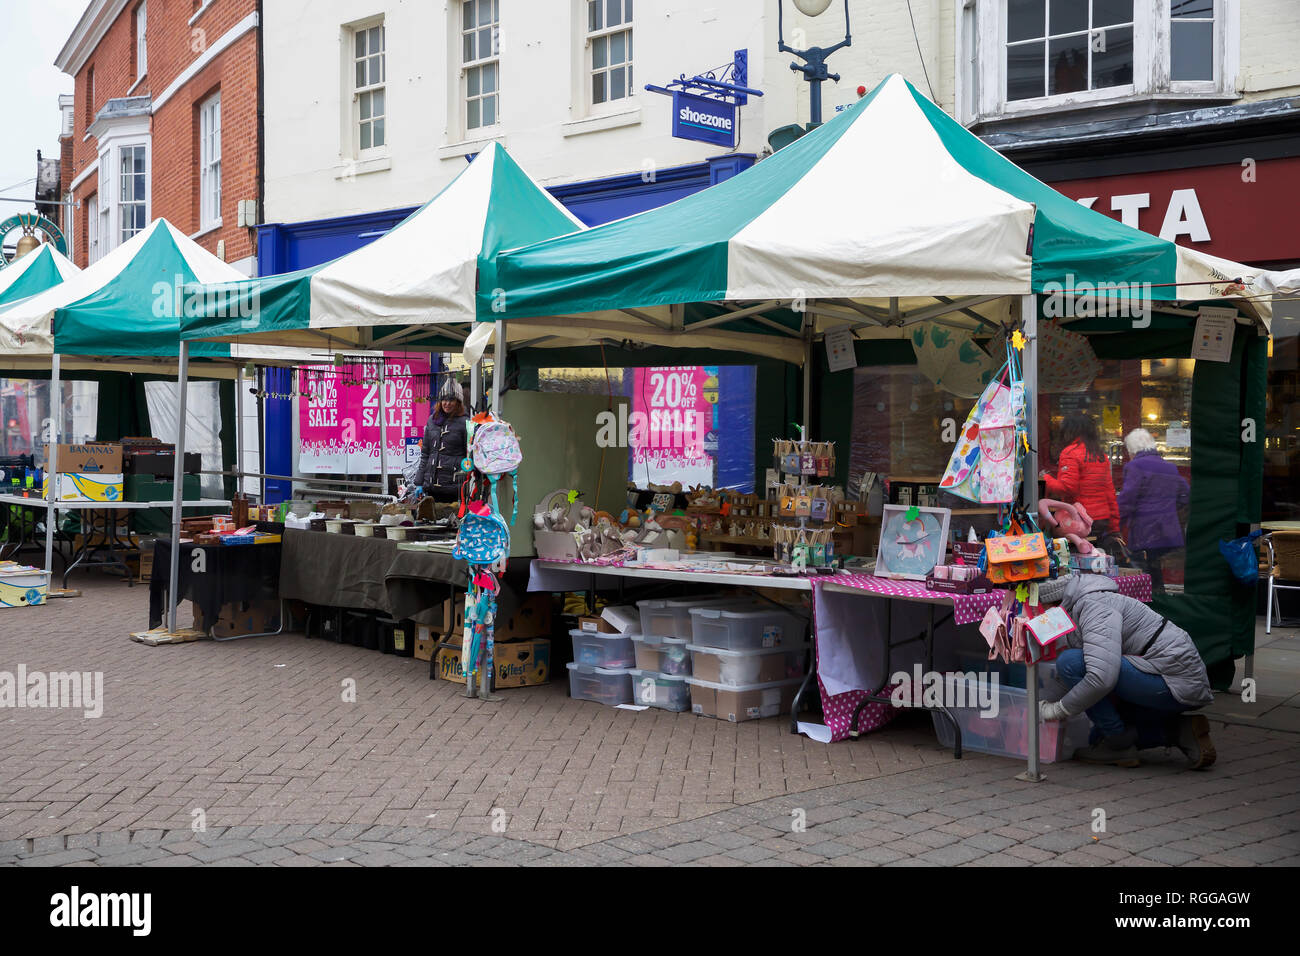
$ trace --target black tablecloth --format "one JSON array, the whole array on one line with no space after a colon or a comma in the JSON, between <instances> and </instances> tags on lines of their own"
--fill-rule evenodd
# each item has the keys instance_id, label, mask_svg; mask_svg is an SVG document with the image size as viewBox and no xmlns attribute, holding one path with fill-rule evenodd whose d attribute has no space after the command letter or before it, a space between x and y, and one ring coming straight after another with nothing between
<instances>
[{"instance_id":1,"label":"black tablecloth","mask_svg":"<svg viewBox=\"0 0 1300 956\"><path fill-rule=\"evenodd\" d=\"M230 545L204 545L182 544L178 579L178 601L194 600L207 621L217 620L224 604L249 602L277 596L282 556L282 544ZM149 628L162 625L170 574L171 540L159 538L155 543L150 588ZM204 551L203 572L194 571L195 550Z\"/></svg>"},{"instance_id":2,"label":"black tablecloth","mask_svg":"<svg viewBox=\"0 0 1300 956\"><path fill-rule=\"evenodd\" d=\"M348 535L286 529L280 575L280 596L319 605L376 610L398 619L412 619L420 623L440 624L442 603L454 590L463 591L468 583L466 563L443 553L399 550L396 541ZM509 616L517 605L514 589L503 584L498 600L499 614Z\"/></svg>"}]
</instances>

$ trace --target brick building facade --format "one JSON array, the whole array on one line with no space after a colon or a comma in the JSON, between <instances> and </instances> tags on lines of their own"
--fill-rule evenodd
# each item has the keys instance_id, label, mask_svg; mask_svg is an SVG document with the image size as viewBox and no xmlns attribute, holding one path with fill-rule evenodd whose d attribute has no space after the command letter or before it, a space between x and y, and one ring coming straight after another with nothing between
<instances>
[{"instance_id":1,"label":"brick building facade","mask_svg":"<svg viewBox=\"0 0 1300 956\"><path fill-rule=\"evenodd\" d=\"M77 206L72 229L72 260L83 267L103 256L153 219L164 217L206 249L251 275L256 263L256 220L260 212L259 64L259 0L91 0L55 63L75 79L71 155L64 175Z\"/></svg>"}]
</instances>

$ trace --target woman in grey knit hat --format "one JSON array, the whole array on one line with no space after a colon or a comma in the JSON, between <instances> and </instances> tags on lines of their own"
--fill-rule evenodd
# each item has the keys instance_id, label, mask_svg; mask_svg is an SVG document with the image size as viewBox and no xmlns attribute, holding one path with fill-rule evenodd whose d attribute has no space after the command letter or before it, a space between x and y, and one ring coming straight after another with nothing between
<instances>
[{"instance_id":1,"label":"woman in grey knit hat","mask_svg":"<svg viewBox=\"0 0 1300 956\"><path fill-rule=\"evenodd\" d=\"M448 502L457 500L462 476L461 464L467 453L467 417L464 409L462 388L453 375L448 375L438 393L438 400L427 422L421 445L421 457L414 481L417 486L417 495L428 494L436 501Z\"/></svg>"},{"instance_id":2,"label":"woman in grey knit hat","mask_svg":"<svg viewBox=\"0 0 1300 956\"><path fill-rule=\"evenodd\" d=\"M1057 674L1070 689L1059 702L1042 702L1039 712L1044 720L1059 720L1086 712L1094 725L1091 745L1077 752L1076 759L1128 767L1139 765L1138 750L1176 746L1188 757L1190 769L1208 768L1217 758L1204 715L1184 715L1213 701L1205 666L1189 634L1141 602L1120 594L1114 580L1101 574L1073 574L1038 584L1039 600L1044 605L1059 604L1073 619L1077 629L1061 639L1067 647L1057 658Z\"/></svg>"}]
</instances>

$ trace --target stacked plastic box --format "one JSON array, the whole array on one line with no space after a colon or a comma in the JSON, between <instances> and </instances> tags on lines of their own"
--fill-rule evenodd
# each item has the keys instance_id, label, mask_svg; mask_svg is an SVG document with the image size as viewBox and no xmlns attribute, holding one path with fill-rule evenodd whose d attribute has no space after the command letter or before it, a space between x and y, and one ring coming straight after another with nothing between
<instances>
[{"instance_id":1,"label":"stacked plastic box","mask_svg":"<svg viewBox=\"0 0 1300 956\"><path fill-rule=\"evenodd\" d=\"M963 750L1023 759L1027 757L1027 694L1023 688L998 685L996 701L986 691L985 702L990 706L982 708L979 696L980 687L970 680L957 678L953 681L954 689L964 695L970 706L949 708L961 731ZM1040 759L1044 762L1068 761L1079 747L1086 746L1091 725L1086 715L1078 715L1065 721L1041 721L1039 728ZM931 713L940 746L951 748L954 742L953 726L944 712Z\"/></svg>"},{"instance_id":2,"label":"stacked plastic box","mask_svg":"<svg viewBox=\"0 0 1300 956\"><path fill-rule=\"evenodd\" d=\"M692 676L688 679L693 713L736 722L787 713L803 676L808 658L807 621L802 614L770 605L749 605L741 607L700 607L692 610L692 642L688 647L692 660Z\"/></svg>"},{"instance_id":3,"label":"stacked plastic box","mask_svg":"<svg viewBox=\"0 0 1300 956\"><path fill-rule=\"evenodd\" d=\"M676 712L691 710L690 689L687 679L691 672L691 657L687 649L692 635L692 612L701 608L737 608L753 606L745 598L688 598L639 601L637 605L640 615L641 634L632 637L637 667L631 672L634 703Z\"/></svg>"},{"instance_id":4,"label":"stacked plastic box","mask_svg":"<svg viewBox=\"0 0 1300 956\"><path fill-rule=\"evenodd\" d=\"M631 668L635 662L632 639L630 634L578 628L570 631L573 647L573 661L568 664L571 698L588 700L612 706L633 702Z\"/></svg>"}]
</instances>

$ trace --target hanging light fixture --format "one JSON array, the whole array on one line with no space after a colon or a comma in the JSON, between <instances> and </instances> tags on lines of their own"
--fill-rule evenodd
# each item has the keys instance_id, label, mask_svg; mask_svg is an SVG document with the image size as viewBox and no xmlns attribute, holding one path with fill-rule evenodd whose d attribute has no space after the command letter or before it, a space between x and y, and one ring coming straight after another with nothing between
<instances>
[{"instance_id":1,"label":"hanging light fixture","mask_svg":"<svg viewBox=\"0 0 1300 956\"><path fill-rule=\"evenodd\" d=\"M793 0L795 7L803 14L810 17L817 17L829 7L831 0Z\"/></svg>"}]
</instances>

